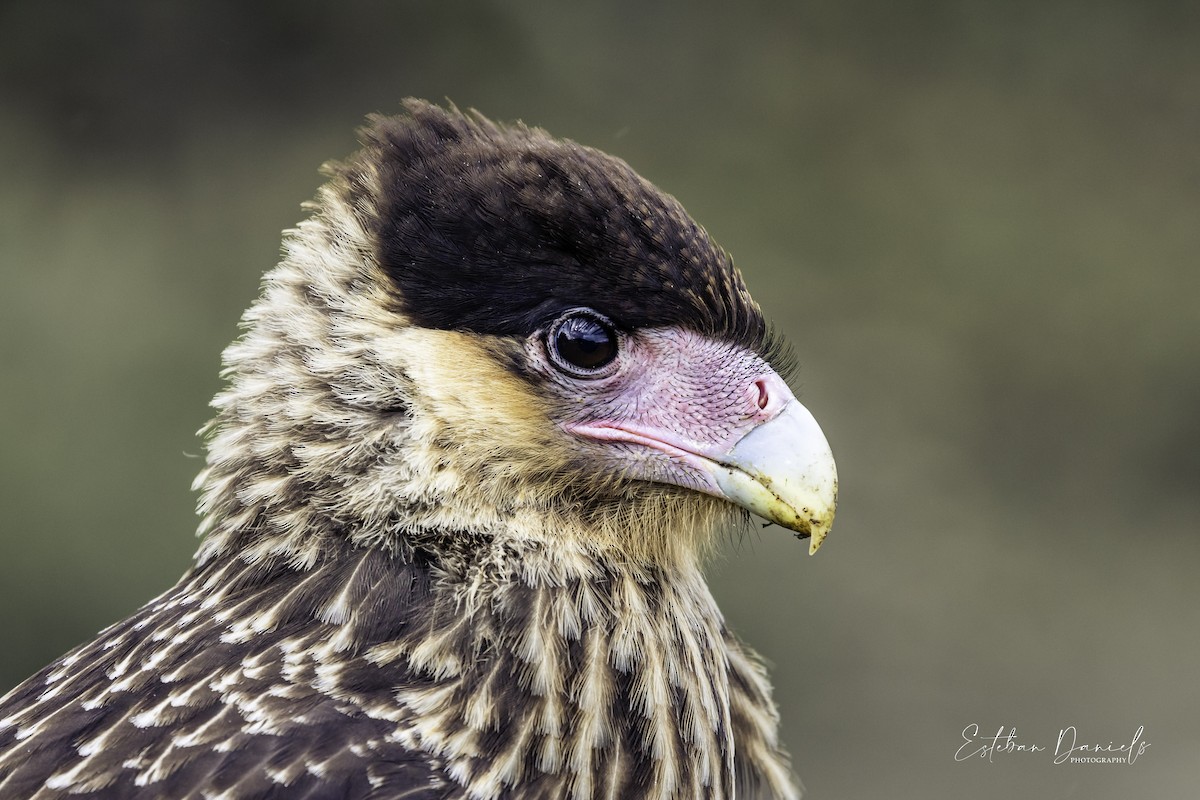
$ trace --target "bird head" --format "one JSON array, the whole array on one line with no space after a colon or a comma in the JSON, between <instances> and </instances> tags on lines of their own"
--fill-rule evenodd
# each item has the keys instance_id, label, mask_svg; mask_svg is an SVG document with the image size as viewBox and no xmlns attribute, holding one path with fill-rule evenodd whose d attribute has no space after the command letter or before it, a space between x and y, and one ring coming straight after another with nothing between
<instances>
[{"instance_id":1,"label":"bird head","mask_svg":"<svg viewBox=\"0 0 1200 800\"><path fill-rule=\"evenodd\" d=\"M757 514L810 538L813 553L832 525L837 489L833 455L820 429L775 368L784 352L729 257L679 205L616 158L525 126L499 126L477 115L408 100L401 116L371 118L359 154L326 168L330 178L310 207L311 217L286 236L284 261L266 276L262 295L243 318L244 334L224 354L228 388L215 399L207 467L200 477L203 557L232 548L248 558L285 557L302 564L316 560L330 537L348 537L363 544L455 550L483 540L543 540L618 551L635 561L667 561L695 554L722 527Z\"/></svg>"}]
</instances>

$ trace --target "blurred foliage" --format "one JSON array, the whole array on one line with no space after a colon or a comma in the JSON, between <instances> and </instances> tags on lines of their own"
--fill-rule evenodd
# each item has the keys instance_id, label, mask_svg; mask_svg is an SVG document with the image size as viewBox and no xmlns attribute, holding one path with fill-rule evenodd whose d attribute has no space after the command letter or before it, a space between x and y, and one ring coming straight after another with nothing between
<instances>
[{"instance_id":1,"label":"blurred foliage","mask_svg":"<svg viewBox=\"0 0 1200 800\"><path fill-rule=\"evenodd\" d=\"M529 122L619 155L681 200L733 253L768 312L793 339L802 364L797 388L835 445L843 491L838 526L817 559L774 529L727 548L713 582L732 623L772 661L788 741L812 797L1168 797L1195 793L1200 599L1194 574L1200 549L1200 6L1169 2L882 2L597 4L382 2L53 2L0 4L0 438L0 614L0 691L167 587L185 568L194 549L191 482L202 450L193 433L207 418L221 351L278 252L278 231L296 222L323 160L349 154L358 120L412 94ZM1151 751L1134 766L1051 766L1048 758L997 754L996 763L954 763L961 729L973 722L1051 746L1060 726L1077 725L1085 738L1120 741L1144 724Z\"/></svg>"}]
</instances>

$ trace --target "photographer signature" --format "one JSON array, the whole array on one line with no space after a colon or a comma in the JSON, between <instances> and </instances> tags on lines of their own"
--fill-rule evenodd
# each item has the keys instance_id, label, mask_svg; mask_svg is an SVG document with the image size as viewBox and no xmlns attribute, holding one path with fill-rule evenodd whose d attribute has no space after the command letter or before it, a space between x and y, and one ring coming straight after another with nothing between
<instances>
[{"instance_id":1,"label":"photographer signature","mask_svg":"<svg viewBox=\"0 0 1200 800\"><path fill-rule=\"evenodd\" d=\"M1057 765L1071 763L1121 763L1132 764L1147 751L1151 743L1143 740L1145 726L1139 726L1129 741L1118 743L1111 741L1106 744L1088 741L1080 742L1077 728L1072 725L1060 729L1052 753L1053 763ZM1050 748L1045 745L1020 740L1015 726L1008 727L1001 725L994 735L981 735L979 724L971 723L962 730L963 742L955 753L955 761L965 761L978 758L994 762L996 754L1037 753L1051 753Z\"/></svg>"}]
</instances>

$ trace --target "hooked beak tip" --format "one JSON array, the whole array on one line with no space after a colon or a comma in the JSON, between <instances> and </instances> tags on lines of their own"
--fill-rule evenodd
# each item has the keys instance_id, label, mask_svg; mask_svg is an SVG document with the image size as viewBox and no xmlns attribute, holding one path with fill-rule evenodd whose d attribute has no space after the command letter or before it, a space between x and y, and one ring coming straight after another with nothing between
<instances>
[{"instance_id":1,"label":"hooked beak tip","mask_svg":"<svg viewBox=\"0 0 1200 800\"><path fill-rule=\"evenodd\" d=\"M791 400L779 415L749 431L715 466L713 478L726 498L756 514L810 538L810 555L817 551L831 529L836 508L837 486L836 466L828 443L811 413L797 401Z\"/></svg>"}]
</instances>

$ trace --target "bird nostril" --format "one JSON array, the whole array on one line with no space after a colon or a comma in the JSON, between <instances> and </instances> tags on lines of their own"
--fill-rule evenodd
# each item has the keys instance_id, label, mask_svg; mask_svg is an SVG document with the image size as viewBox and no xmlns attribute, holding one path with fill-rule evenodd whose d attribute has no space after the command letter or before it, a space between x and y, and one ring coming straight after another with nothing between
<instances>
[{"instance_id":1,"label":"bird nostril","mask_svg":"<svg viewBox=\"0 0 1200 800\"><path fill-rule=\"evenodd\" d=\"M765 410L768 406L770 401L770 397L765 380L759 379L754 382L754 387L756 391L756 401L757 407L761 410Z\"/></svg>"}]
</instances>

